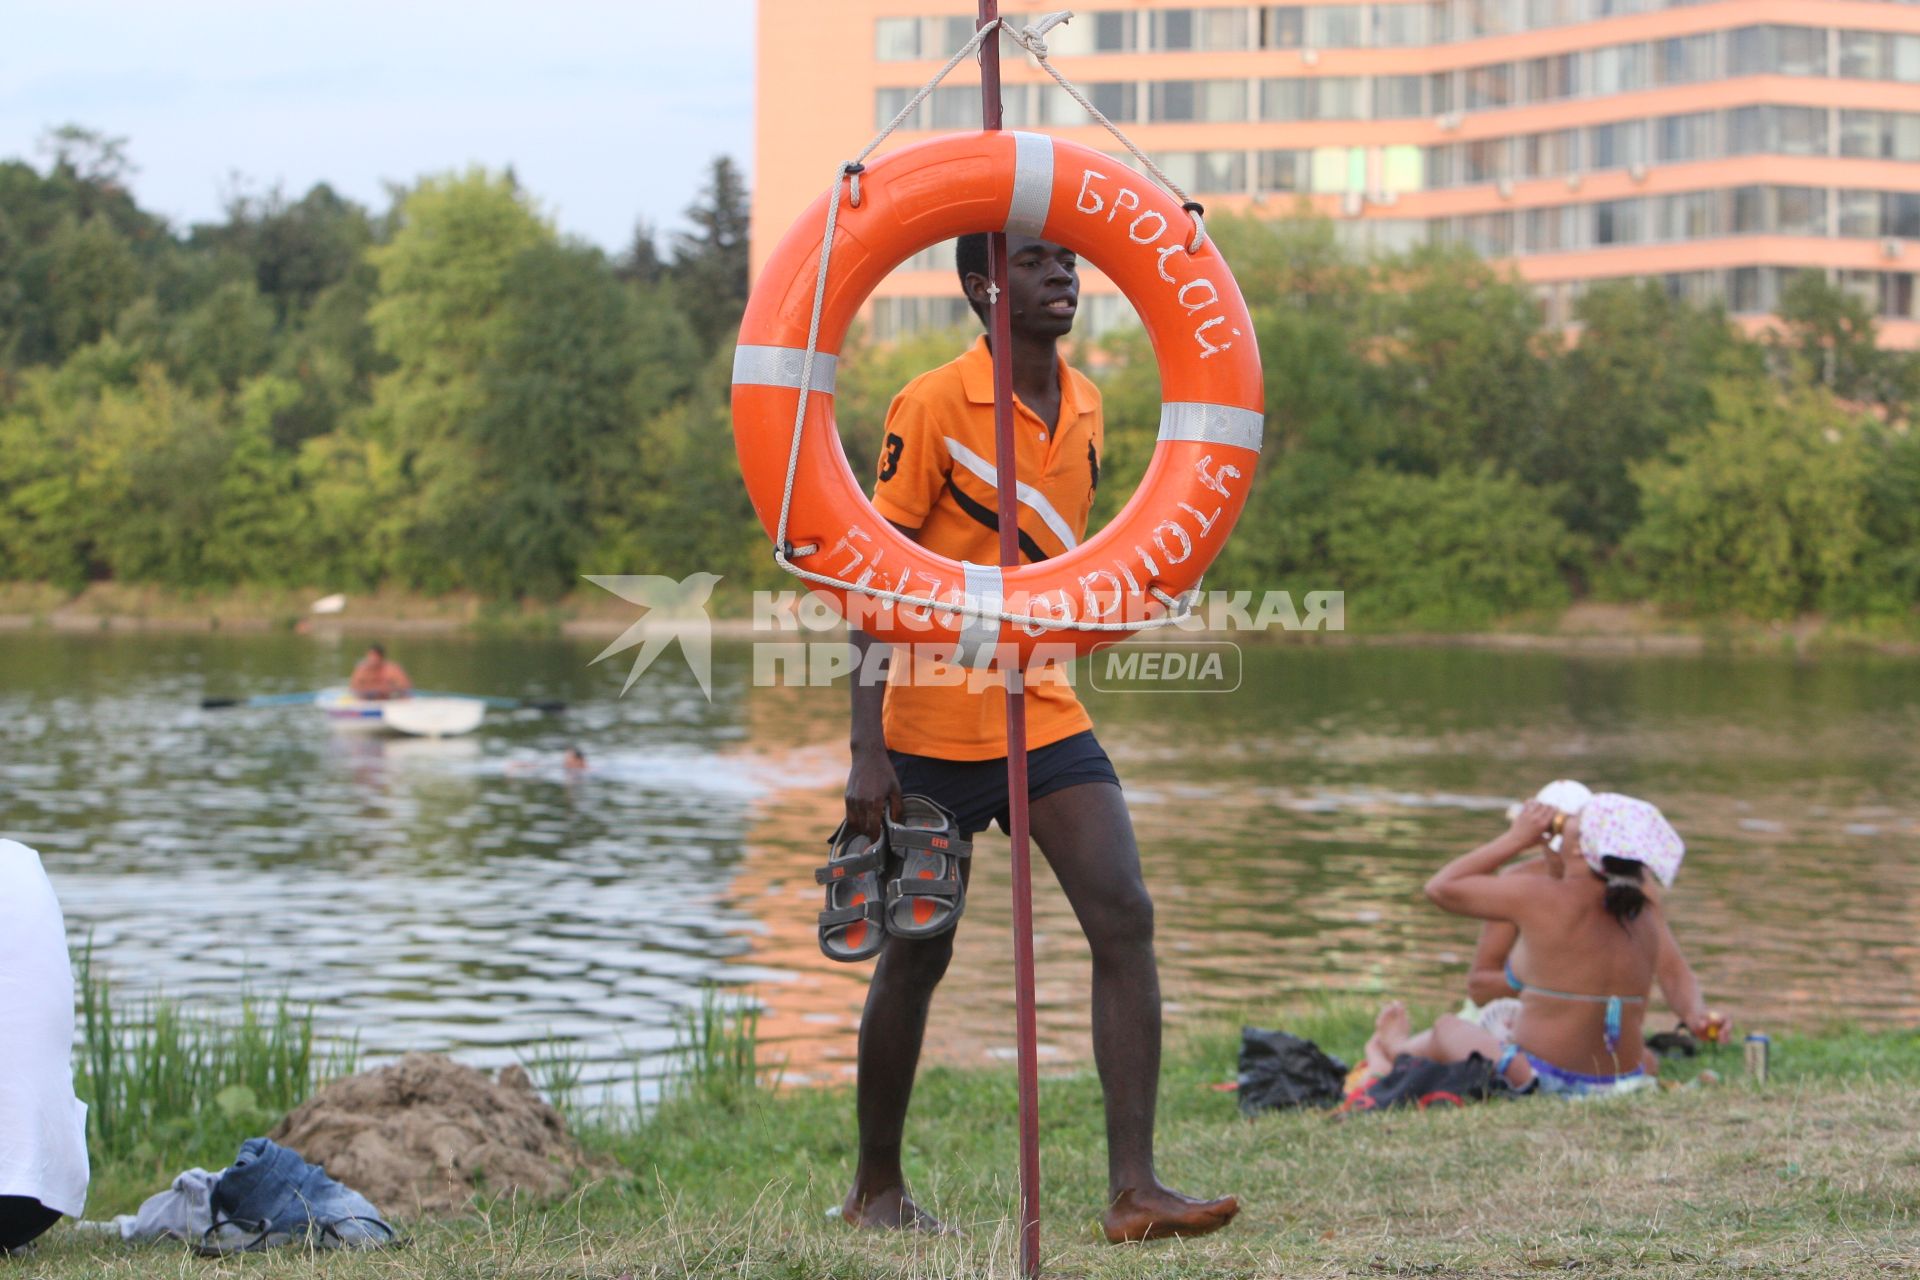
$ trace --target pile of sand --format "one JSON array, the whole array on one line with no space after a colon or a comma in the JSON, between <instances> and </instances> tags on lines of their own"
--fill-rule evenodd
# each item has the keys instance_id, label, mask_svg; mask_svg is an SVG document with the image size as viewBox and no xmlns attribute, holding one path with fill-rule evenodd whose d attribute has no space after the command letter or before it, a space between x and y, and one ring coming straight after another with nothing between
<instances>
[{"instance_id":1,"label":"pile of sand","mask_svg":"<svg viewBox=\"0 0 1920 1280\"><path fill-rule=\"evenodd\" d=\"M558 1113L542 1099L521 1067L501 1069L497 1080L438 1054L408 1053L396 1063L330 1084L287 1116L268 1136L324 1167L331 1176L367 1196L385 1214L402 1217L462 1212L476 1190L546 1199L565 1193L584 1158Z\"/></svg>"}]
</instances>

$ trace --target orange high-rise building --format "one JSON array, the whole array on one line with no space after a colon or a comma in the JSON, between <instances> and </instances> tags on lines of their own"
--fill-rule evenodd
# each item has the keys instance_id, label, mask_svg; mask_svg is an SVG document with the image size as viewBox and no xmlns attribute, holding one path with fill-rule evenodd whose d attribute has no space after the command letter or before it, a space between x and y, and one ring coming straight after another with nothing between
<instances>
[{"instance_id":1,"label":"orange high-rise building","mask_svg":"<svg viewBox=\"0 0 1920 1280\"><path fill-rule=\"evenodd\" d=\"M1357 240L1387 248L1455 241L1514 264L1558 323L1590 281L1652 277L1687 298L1721 299L1737 316L1764 317L1790 273L1816 267L1870 303L1890 344L1920 346L1920 4L1913 0L1384 0L1367 3L1196 5L1175 0L1093 0L1047 37L1053 61L1175 179L1211 208L1290 210L1305 200ZM760 0L752 241L755 269L798 213L830 184L834 168L891 118L974 28L974 0ZM922 253L883 285L870 312L877 336L964 319L948 252ZM1114 153L1121 148L1017 49L1004 45L1006 126L1044 130ZM892 141L979 126L977 72L961 66ZM1124 302L1094 279L1082 315L1097 330L1125 315ZM1058 5L1002 0L1006 15L1024 23Z\"/></svg>"}]
</instances>

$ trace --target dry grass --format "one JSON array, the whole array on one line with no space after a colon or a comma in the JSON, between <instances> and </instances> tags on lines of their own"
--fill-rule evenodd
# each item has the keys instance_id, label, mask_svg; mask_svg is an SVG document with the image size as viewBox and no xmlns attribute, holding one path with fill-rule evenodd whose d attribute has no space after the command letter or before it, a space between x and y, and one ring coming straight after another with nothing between
<instances>
[{"instance_id":1,"label":"dry grass","mask_svg":"<svg viewBox=\"0 0 1920 1280\"><path fill-rule=\"evenodd\" d=\"M1049 1081L1048 1102L1067 1130L1047 1145L1047 1274L1062 1277L1414 1276L1535 1277L1544 1272L1637 1277L1797 1276L1818 1279L1906 1273L1920 1266L1920 1089L1909 1083L1811 1081L1758 1091L1735 1085L1589 1104L1534 1102L1333 1121L1318 1112L1239 1121L1224 1098L1174 1100L1163 1134L1163 1168L1199 1191L1237 1190L1248 1207L1231 1230L1211 1239L1115 1249L1094 1240L1099 1154L1077 1114L1090 1080ZM821 1151L780 1152L781 1138L810 1135L843 1099L811 1097L770 1101L705 1119L708 1165L675 1170L684 1154L674 1133L632 1135L623 1154L633 1177L584 1185L566 1205L542 1210L496 1202L471 1221L413 1226L406 1248L383 1254L201 1260L174 1249L130 1250L60 1229L35 1256L0 1265L0 1272L35 1277L307 1276L432 1280L444 1277L742 1277L1001 1277L1015 1274L1007 1162L982 1159L1011 1129L995 1110L950 1109L964 1097L927 1098L918 1166L937 1144L969 1150L918 1178L927 1199L967 1227L967 1239L926 1241L856 1235L823 1217L848 1176L846 1144L820 1137ZM951 1077L928 1093L973 1092ZM971 1101L1000 1102L998 1089Z\"/></svg>"}]
</instances>

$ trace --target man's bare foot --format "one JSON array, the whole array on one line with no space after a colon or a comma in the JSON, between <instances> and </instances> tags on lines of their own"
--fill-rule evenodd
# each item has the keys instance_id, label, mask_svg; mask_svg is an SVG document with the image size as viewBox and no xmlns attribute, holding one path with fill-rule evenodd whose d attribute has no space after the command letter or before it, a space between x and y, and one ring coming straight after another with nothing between
<instances>
[{"instance_id":1,"label":"man's bare foot","mask_svg":"<svg viewBox=\"0 0 1920 1280\"><path fill-rule=\"evenodd\" d=\"M1109 1244L1208 1234L1226 1226L1239 1211L1237 1198L1230 1196L1208 1201L1193 1200L1156 1185L1145 1190L1130 1188L1124 1190L1116 1197L1104 1216L1103 1229Z\"/></svg>"},{"instance_id":2,"label":"man's bare foot","mask_svg":"<svg viewBox=\"0 0 1920 1280\"><path fill-rule=\"evenodd\" d=\"M839 1210L843 1221L857 1228L876 1230L900 1230L939 1235L957 1234L957 1232L917 1206L906 1194L904 1187L897 1185L865 1196L851 1190Z\"/></svg>"}]
</instances>

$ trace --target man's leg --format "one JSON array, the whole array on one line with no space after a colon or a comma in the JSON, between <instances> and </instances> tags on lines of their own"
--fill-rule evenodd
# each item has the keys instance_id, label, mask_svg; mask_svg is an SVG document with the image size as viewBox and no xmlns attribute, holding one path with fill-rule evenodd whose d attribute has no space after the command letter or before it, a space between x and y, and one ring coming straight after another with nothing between
<instances>
[{"instance_id":1,"label":"man's leg","mask_svg":"<svg viewBox=\"0 0 1920 1280\"><path fill-rule=\"evenodd\" d=\"M1197 1203L1160 1185L1154 1171L1153 1134L1160 1069L1161 1006L1153 937L1153 907L1142 877L1138 852L1122 791L1112 783L1094 782L1069 787L1034 801L1030 811L1031 828L1075 912L1093 953L1092 1028L1095 1057L1104 1095L1108 1133L1110 1206L1106 1222L1109 1239L1137 1239L1170 1234L1199 1234L1227 1224L1239 1206L1231 1199Z\"/></svg>"},{"instance_id":2,"label":"man's leg","mask_svg":"<svg viewBox=\"0 0 1920 1280\"><path fill-rule=\"evenodd\" d=\"M857 1076L857 1117L859 1136L859 1160L852 1187L842 1207L843 1219L855 1225L887 1229L942 1230L941 1223L915 1206L906 1193L901 1157L904 1127L933 993L951 961L954 934L950 932L931 939L913 940L890 936L881 952L865 1003L858 1041ZM968 864L961 862L962 880L968 877Z\"/></svg>"}]
</instances>

